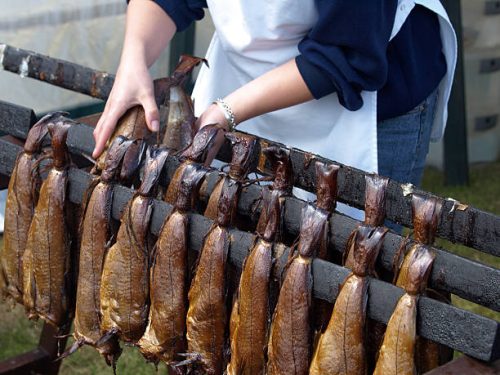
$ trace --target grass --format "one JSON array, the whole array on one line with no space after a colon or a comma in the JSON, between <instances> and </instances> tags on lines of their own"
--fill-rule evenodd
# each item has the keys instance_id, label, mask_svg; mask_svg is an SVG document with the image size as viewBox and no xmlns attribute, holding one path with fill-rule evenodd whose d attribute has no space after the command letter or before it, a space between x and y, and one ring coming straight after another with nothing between
<instances>
[{"instance_id":1,"label":"grass","mask_svg":"<svg viewBox=\"0 0 500 375\"><path fill-rule=\"evenodd\" d=\"M427 169L425 173L422 188L441 197L450 197L489 212L500 215L500 162L483 165L473 166L470 171L470 185L466 187L450 187L444 186L442 173L433 169ZM13 308L4 303L0 305L0 361L13 356L33 349L38 341L42 323L31 322L25 317L23 309L17 306ZM111 370L92 348L83 348L62 362L60 374L112 374ZM117 373L121 375L132 375L153 374L157 373L154 366L145 363L138 351L133 348L126 347L118 363ZM459 255L476 260L496 268L500 268L500 259L471 249L439 239L437 245ZM500 314L460 298L453 296L453 304L459 307L491 318L500 321ZM166 373L165 367L160 366L159 373Z\"/></svg>"}]
</instances>

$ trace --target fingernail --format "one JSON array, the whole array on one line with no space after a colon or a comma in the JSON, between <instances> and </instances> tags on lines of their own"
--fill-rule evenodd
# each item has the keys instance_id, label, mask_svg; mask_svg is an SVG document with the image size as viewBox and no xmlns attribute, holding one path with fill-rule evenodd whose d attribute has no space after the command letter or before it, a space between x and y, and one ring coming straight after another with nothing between
<instances>
[{"instance_id":1,"label":"fingernail","mask_svg":"<svg viewBox=\"0 0 500 375\"><path fill-rule=\"evenodd\" d=\"M152 128L153 131L155 132L159 131L159 121L157 120L153 120L151 124Z\"/></svg>"}]
</instances>

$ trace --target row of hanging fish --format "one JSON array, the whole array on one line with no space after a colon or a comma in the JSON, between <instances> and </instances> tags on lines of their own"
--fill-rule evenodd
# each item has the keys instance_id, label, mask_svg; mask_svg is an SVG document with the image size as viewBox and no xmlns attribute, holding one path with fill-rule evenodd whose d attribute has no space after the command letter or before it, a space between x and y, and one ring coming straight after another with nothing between
<instances>
[{"instance_id":1,"label":"row of hanging fish","mask_svg":"<svg viewBox=\"0 0 500 375\"><path fill-rule=\"evenodd\" d=\"M7 202L4 247L1 258L0 281L3 294L24 305L29 317L42 319L58 328L66 327L74 316L74 343L61 357L69 355L84 345L94 346L113 368L121 352L120 341L137 346L148 362L165 363L173 374L416 374L440 365L440 348L416 337L417 297L427 292L426 283L435 257L426 246L432 243L440 209L435 202L414 196L415 238L417 242L398 263L395 284L405 290L385 330L374 343L368 342L366 333L373 324L366 316L370 278L377 277L376 260L387 230L383 228L386 180L376 176L367 177L365 220L353 233L345 251L344 266L352 270L341 286L334 305L313 298L313 259L330 260L328 249L329 219L335 208L338 166L316 163L317 201L303 206L299 239L290 249L286 266L281 276L277 301L273 301L273 268L284 247L281 243L285 198L291 195L294 179L288 151L272 146L263 150L274 172L272 185L264 185L254 244L244 262L235 295L230 294L228 260L232 239L230 230L235 225L239 195L246 183L257 139L245 134L226 133L232 145L232 158L227 175L223 174L213 190L203 214L214 222L205 238L193 271L188 264L190 213L197 210L199 191L208 170L203 164L213 144L222 131L217 125L208 125L193 135L194 117L192 103L181 87L187 75L200 59L184 57L173 76L160 84L168 104L167 124L156 139L167 145L145 147L144 139L151 141L140 106L129 110L120 121L103 155L92 170L94 178L83 200L83 211L78 231L72 221L66 189L70 159L65 139L72 124L60 112L43 117L30 131L22 153L17 158L10 182ZM139 186L124 209L119 225L111 219L114 185L137 180L140 164L144 164ZM154 199L159 195L173 207L155 239L149 231ZM183 160L164 194L158 184L166 160L174 153ZM42 140L49 132L53 144L50 150L42 149Z\"/></svg>"}]
</instances>

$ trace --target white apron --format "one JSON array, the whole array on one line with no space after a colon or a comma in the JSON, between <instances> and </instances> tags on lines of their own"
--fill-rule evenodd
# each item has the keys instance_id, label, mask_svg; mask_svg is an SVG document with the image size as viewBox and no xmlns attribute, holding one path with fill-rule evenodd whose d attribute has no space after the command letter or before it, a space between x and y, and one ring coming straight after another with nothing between
<instances>
[{"instance_id":1,"label":"white apron","mask_svg":"<svg viewBox=\"0 0 500 375\"><path fill-rule=\"evenodd\" d=\"M193 93L197 117L217 98L225 96L255 78L299 55L298 44L319 19L314 0L255 0L251 1L237 0L207 0L208 5L216 30L207 53L210 68L203 67L200 71ZM335 93L322 98L253 118L238 125L238 129L306 151L321 155L326 158L369 172L377 172L377 92L362 92L363 107L356 111L350 111L341 106ZM391 39L397 34L415 4L422 4L437 13L440 17L444 50L448 65L448 72L442 83L443 87L440 91L439 106L433 131L433 138L438 138L443 134L446 117L446 106L449 96L456 58L456 43L453 29L439 0L400 0ZM353 211L341 209L347 214L362 219L362 214L357 210ZM312 197L299 194L304 199Z\"/></svg>"}]
</instances>

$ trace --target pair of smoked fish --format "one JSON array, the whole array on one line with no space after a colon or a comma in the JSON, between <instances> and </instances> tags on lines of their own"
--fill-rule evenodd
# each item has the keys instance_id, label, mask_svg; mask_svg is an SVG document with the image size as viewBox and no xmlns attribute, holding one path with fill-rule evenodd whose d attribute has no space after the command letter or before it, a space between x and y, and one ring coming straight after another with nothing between
<instances>
[{"instance_id":1,"label":"pair of smoked fish","mask_svg":"<svg viewBox=\"0 0 500 375\"><path fill-rule=\"evenodd\" d=\"M1 280L3 294L24 305L28 316L33 319L40 318L58 328L70 323L74 302L74 255L71 249L71 243L75 239L67 219L66 188L68 177L68 168L70 164L66 142L68 131L72 123L62 117L62 113L56 112L43 117L29 132L23 151L18 157L10 181L6 208L5 231L4 235L5 241L1 259ZM47 177L42 184L39 167L42 161L49 158L53 161L49 165ZM42 141L49 132L52 140L52 150L50 154L42 154Z\"/></svg>"}]
</instances>

